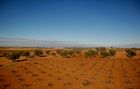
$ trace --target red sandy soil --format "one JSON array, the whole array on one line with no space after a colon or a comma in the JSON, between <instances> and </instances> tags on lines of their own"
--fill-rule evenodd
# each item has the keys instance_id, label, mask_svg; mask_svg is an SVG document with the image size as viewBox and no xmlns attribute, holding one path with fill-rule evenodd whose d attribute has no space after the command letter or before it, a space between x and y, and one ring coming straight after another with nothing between
<instances>
[{"instance_id":1,"label":"red sandy soil","mask_svg":"<svg viewBox=\"0 0 140 89\"><path fill-rule=\"evenodd\" d=\"M0 67L0 89L140 89L140 55L138 52L138 56L133 58L129 58L125 56L124 52L118 52L115 58L96 58L98 57L92 58L86 58L83 56L79 56L71 58L51 57L53 56L45 57L36 57L25 61L14 63L5 59L2 56L0 59L0 65L4 65Z\"/></svg>"}]
</instances>

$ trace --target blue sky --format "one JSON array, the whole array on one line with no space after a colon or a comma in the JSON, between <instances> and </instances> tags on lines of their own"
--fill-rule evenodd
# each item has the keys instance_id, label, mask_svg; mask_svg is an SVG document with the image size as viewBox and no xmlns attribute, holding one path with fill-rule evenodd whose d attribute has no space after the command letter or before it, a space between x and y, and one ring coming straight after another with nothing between
<instances>
[{"instance_id":1,"label":"blue sky","mask_svg":"<svg viewBox=\"0 0 140 89\"><path fill-rule=\"evenodd\" d=\"M0 0L0 38L22 38L31 39L46 40L69 41L82 43L97 44L106 45L121 44L140 43L140 4L139 0Z\"/></svg>"}]
</instances>

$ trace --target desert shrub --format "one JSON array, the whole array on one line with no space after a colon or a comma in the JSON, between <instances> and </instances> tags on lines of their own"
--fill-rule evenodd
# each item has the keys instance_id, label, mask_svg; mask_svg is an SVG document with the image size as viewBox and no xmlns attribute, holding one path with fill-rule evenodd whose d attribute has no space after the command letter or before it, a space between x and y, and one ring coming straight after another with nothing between
<instances>
[{"instance_id":1,"label":"desert shrub","mask_svg":"<svg viewBox=\"0 0 140 89\"><path fill-rule=\"evenodd\" d=\"M64 50L59 49L57 50L56 51L57 54L62 54L60 53Z\"/></svg>"},{"instance_id":2,"label":"desert shrub","mask_svg":"<svg viewBox=\"0 0 140 89\"><path fill-rule=\"evenodd\" d=\"M26 51L24 53L23 51L23 56L27 56L26 57L30 56L30 52Z\"/></svg>"},{"instance_id":3,"label":"desert shrub","mask_svg":"<svg viewBox=\"0 0 140 89\"><path fill-rule=\"evenodd\" d=\"M75 55L75 52L72 50L58 50L57 53L61 56L65 58L70 58L70 57Z\"/></svg>"},{"instance_id":4,"label":"desert shrub","mask_svg":"<svg viewBox=\"0 0 140 89\"><path fill-rule=\"evenodd\" d=\"M63 51L59 54L63 57L68 58L69 56L68 51L65 50Z\"/></svg>"},{"instance_id":5,"label":"desert shrub","mask_svg":"<svg viewBox=\"0 0 140 89\"><path fill-rule=\"evenodd\" d=\"M80 54L81 53L81 49L76 48L72 50L76 53L74 54Z\"/></svg>"},{"instance_id":6,"label":"desert shrub","mask_svg":"<svg viewBox=\"0 0 140 89\"><path fill-rule=\"evenodd\" d=\"M107 49L104 47L99 47L95 49L98 51L105 51Z\"/></svg>"},{"instance_id":7,"label":"desert shrub","mask_svg":"<svg viewBox=\"0 0 140 89\"><path fill-rule=\"evenodd\" d=\"M56 53L54 52L52 52L51 55L56 56Z\"/></svg>"},{"instance_id":8,"label":"desert shrub","mask_svg":"<svg viewBox=\"0 0 140 89\"><path fill-rule=\"evenodd\" d=\"M131 48L131 50L137 51L137 48Z\"/></svg>"},{"instance_id":9,"label":"desert shrub","mask_svg":"<svg viewBox=\"0 0 140 89\"><path fill-rule=\"evenodd\" d=\"M25 51L19 51L20 55L23 56Z\"/></svg>"},{"instance_id":10,"label":"desert shrub","mask_svg":"<svg viewBox=\"0 0 140 89\"><path fill-rule=\"evenodd\" d=\"M11 52L13 53L8 53L7 56L7 58L12 60L12 61L16 62L16 60L20 58L20 53L18 52Z\"/></svg>"},{"instance_id":11,"label":"desert shrub","mask_svg":"<svg viewBox=\"0 0 140 89\"><path fill-rule=\"evenodd\" d=\"M47 54L49 55L51 51L49 50L47 50L46 53Z\"/></svg>"},{"instance_id":12,"label":"desert shrub","mask_svg":"<svg viewBox=\"0 0 140 89\"><path fill-rule=\"evenodd\" d=\"M111 56L109 55L111 54L107 51L101 51L100 54L101 57L104 58Z\"/></svg>"},{"instance_id":13,"label":"desert shrub","mask_svg":"<svg viewBox=\"0 0 140 89\"><path fill-rule=\"evenodd\" d=\"M72 56L76 53L72 50L68 51L67 51L70 56Z\"/></svg>"},{"instance_id":14,"label":"desert shrub","mask_svg":"<svg viewBox=\"0 0 140 89\"><path fill-rule=\"evenodd\" d=\"M136 51L132 49L130 49L126 50L126 52L128 57L132 57L136 56Z\"/></svg>"},{"instance_id":15,"label":"desert shrub","mask_svg":"<svg viewBox=\"0 0 140 89\"><path fill-rule=\"evenodd\" d=\"M97 55L97 51L93 50L87 50L89 51L85 52L85 57L95 57Z\"/></svg>"},{"instance_id":16,"label":"desert shrub","mask_svg":"<svg viewBox=\"0 0 140 89\"><path fill-rule=\"evenodd\" d=\"M110 56L115 56L116 54L116 50L110 49L109 52Z\"/></svg>"},{"instance_id":17,"label":"desert shrub","mask_svg":"<svg viewBox=\"0 0 140 89\"><path fill-rule=\"evenodd\" d=\"M43 54L44 53L40 50L35 50L35 55L39 56Z\"/></svg>"}]
</instances>

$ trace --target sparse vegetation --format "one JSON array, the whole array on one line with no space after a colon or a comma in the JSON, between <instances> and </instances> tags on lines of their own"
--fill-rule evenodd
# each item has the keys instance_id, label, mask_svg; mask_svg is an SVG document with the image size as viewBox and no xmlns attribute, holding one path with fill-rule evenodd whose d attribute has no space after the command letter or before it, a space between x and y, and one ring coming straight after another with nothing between
<instances>
[{"instance_id":1,"label":"sparse vegetation","mask_svg":"<svg viewBox=\"0 0 140 89\"><path fill-rule=\"evenodd\" d=\"M127 49L128 54L133 53L129 51L134 50L132 51L137 52L137 56L132 59L132 58L126 58L126 49L122 48L118 49L114 48L108 48L101 50L97 51L96 48L84 48L81 50L73 48L59 49L55 49L51 48L47 49L38 48L36 54L40 55L39 56L34 58L26 58L24 57L29 55L28 52L32 55L37 56L33 54L37 48L31 49L32 48L27 49L21 48L23 49L16 48L16 50L11 49L2 51L0 53L1 54L7 53L4 55L9 55L7 56L10 60L8 60L4 57L0 57L0 67L2 70L0 73L0 81L4 84L0 84L2 87L2 89L11 89L15 88L20 89L24 87L24 88L29 89L36 89L40 87L45 87L55 89L68 88L70 87L75 89L88 88L103 88L107 89L109 88L116 87L117 86L112 83L116 82L120 82L118 79L114 78L117 73L117 76L122 78L126 80L122 81L127 85L123 85L126 86L132 83L137 84L136 80L133 79L137 78L137 80L140 76L139 77L140 72L138 71L139 69L139 60L140 56L139 55L140 51L139 50L135 51L134 49ZM9 79L13 79L13 81L19 81L19 86L16 87L12 86L15 82L9 82ZM15 55L14 53L20 54L21 58L13 56ZM75 87L75 85L72 81L76 81L78 85L81 85ZM136 86L129 86L126 88L132 89ZM52 51L47 53L49 53L49 57L48 58L46 52L48 50ZM95 82L92 80L99 80L97 79L102 80L104 81ZM27 77L23 75L30 75L29 78L25 78ZM35 85L41 83L39 82L43 83L41 85L37 86ZM15 61L17 61L15 63L11 62L11 60ZM102 87L98 86L99 85L106 85ZM85 58L86 54L89 58ZM139 84L135 87L139 88ZM118 74L121 70L121 74L118 75ZM73 55L75 55L78 57L73 57ZM33 80L36 83L32 83ZM103 58L98 58L100 57L105 57ZM97 85L97 86L96 87L93 85ZM101 73L101 77L99 77L100 75ZM10 86L6 85L10 84ZM116 57L111 57L114 56ZM40 58L43 57L45 58Z\"/></svg>"},{"instance_id":2,"label":"sparse vegetation","mask_svg":"<svg viewBox=\"0 0 140 89\"><path fill-rule=\"evenodd\" d=\"M50 55L51 51L52 50L47 50L46 53L48 55Z\"/></svg>"},{"instance_id":3,"label":"sparse vegetation","mask_svg":"<svg viewBox=\"0 0 140 89\"><path fill-rule=\"evenodd\" d=\"M95 49L98 51L105 51L107 49L104 47L99 47Z\"/></svg>"},{"instance_id":4,"label":"sparse vegetation","mask_svg":"<svg viewBox=\"0 0 140 89\"><path fill-rule=\"evenodd\" d=\"M35 50L35 55L40 56L44 53L40 50Z\"/></svg>"},{"instance_id":5,"label":"sparse vegetation","mask_svg":"<svg viewBox=\"0 0 140 89\"><path fill-rule=\"evenodd\" d=\"M126 52L128 57L132 57L136 56L136 50L132 49L127 49Z\"/></svg>"},{"instance_id":6,"label":"sparse vegetation","mask_svg":"<svg viewBox=\"0 0 140 89\"><path fill-rule=\"evenodd\" d=\"M107 51L101 51L100 54L101 57L104 58L111 56L109 55L111 54Z\"/></svg>"},{"instance_id":7,"label":"sparse vegetation","mask_svg":"<svg viewBox=\"0 0 140 89\"><path fill-rule=\"evenodd\" d=\"M116 54L116 50L112 49L110 49L109 52L110 56L115 56Z\"/></svg>"},{"instance_id":8,"label":"sparse vegetation","mask_svg":"<svg viewBox=\"0 0 140 89\"><path fill-rule=\"evenodd\" d=\"M23 51L23 56L29 57L30 56L30 52L26 51L24 53Z\"/></svg>"},{"instance_id":9,"label":"sparse vegetation","mask_svg":"<svg viewBox=\"0 0 140 89\"><path fill-rule=\"evenodd\" d=\"M89 51L85 52L85 57L87 58L91 57L89 58L94 57L97 55L97 51L93 50L87 50Z\"/></svg>"},{"instance_id":10,"label":"sparse vegetation","mask_svg":"<svg viewBox=\"0 0 140 89\"><path fill-rule=\"evenodd\" d=\"M69 58L75 55L75 52L72 50L57 50L57 53L61 56L65 58Z\"/></svg>"},{"instance_id":11,"label":"sparse vegetation","mask_svg":"<svg viewBox=\"0 0 140 89\"><path fill-rule=\"evenodd\" d=\"M14 62L16 62L16 60L20 58L20 53L18 52L12 52L7 54L7 58L10 59Z\"/></svg>"},{"instance_id":12,"label":"sparse vegetation","mask_svg":"<svg viewBox=\"0 0 140 89\"><path fill-rule=\"evenodd\" d=\"M65 58L69 58L70 57L68 51L64 50L62 51L61 51L60 55Z\"/></svg>"},{"instance_id":13,"label":"sparse vegetation","mask_svg":"<svg viewBox=\"0 0 140 89\"><path fill-rule=\"evenodd\" d=\"M56 56L56 53L54 52L52 52L51 55Z\"/></svg>"},{"instance_id":14,"label":"sparse vegetation","mask_svg":"<svg viewBox=\"0 0 140 89\"><path fill-rule=\"evenodd\" d=\"M77 53L77 55L81 53L81 49L77 48L74 48L73 50L76 55Z\"/></svg>"}]
</instances>

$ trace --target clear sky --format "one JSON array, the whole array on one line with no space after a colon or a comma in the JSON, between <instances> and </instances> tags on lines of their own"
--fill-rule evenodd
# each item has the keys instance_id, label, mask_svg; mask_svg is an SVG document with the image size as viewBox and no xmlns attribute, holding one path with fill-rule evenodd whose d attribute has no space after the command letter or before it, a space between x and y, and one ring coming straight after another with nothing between
<instances>
[{"instance_id":1,"label":"clear sky","mask_svg":"<svg viewBox=\"0 0 140 89\"><path fill-rule=\"evenodd\" d=\"M78 42L82 43L99 44L106 45L119 44L136 43L140 43L140 1L138 0L0 0L0 38L22 38L33 39L46 40L69 41Z\"/></svg>"}]
</instances>

